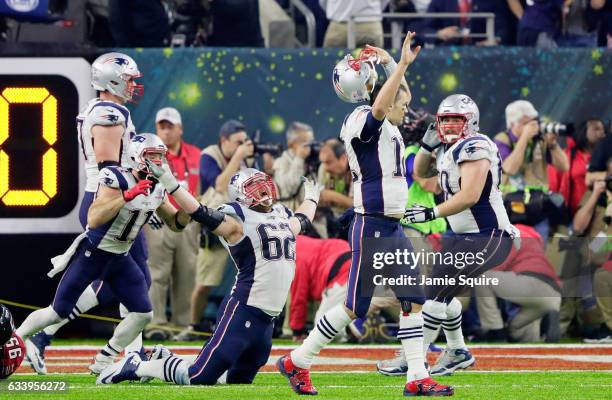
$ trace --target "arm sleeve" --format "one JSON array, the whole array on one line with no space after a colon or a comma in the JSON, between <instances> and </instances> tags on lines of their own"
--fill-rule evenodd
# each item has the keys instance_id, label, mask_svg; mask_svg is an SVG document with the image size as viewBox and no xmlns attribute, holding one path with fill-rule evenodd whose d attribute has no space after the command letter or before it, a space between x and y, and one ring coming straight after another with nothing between
<instances>
[{"instance_id":1,"label":"arm sleeve","mask_svg":"<svg viewBox=\"0 0 612 400\"><path fill-rule=\"evenodd\" d=\"M281 197L292 197L297 194L301 184L301 178L305 173L304 160L296 156L291 159L286 153L283 156L275 161L273 167L274 173L273 178L279 190Z\"/></svg>"},{"instance_id":2,"label":"arm sleeve","mask_svg":"<svg viewBox=\"0 0 612 400\"><path fill-rule=\"evenodd\" d=\"M221 170L217 163L211 156L207 154L203 154L200 159L200 183L201 193L203 194L207 191L210 186L215 187L217 177L221 174Z\"/></svg>"}]
</instances>

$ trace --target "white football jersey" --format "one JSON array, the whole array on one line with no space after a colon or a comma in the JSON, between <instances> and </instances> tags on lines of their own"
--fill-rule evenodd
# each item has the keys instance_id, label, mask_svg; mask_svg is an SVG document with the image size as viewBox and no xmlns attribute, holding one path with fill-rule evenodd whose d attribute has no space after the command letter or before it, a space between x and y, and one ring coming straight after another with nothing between
<instances>
[{"instance_id":1,"label":"white football jersey","mask_svg":"<svg viewBox=\"0 0 612 400\"><path fill-rule=\"evenodd\" d=\"M366 122L371 112L371 107L366 105L358 107L346 117L341 130L340 138L344 143L353 179L354 211L361 214L400 215L404 213L408 197L408 190L405 178L405 166L403 161L404 143L398 128L385 119L377 132L365 132L367 128ZM370 139L365 141L366 136Z\"/></svg>"},{"instance_id":2,"label":"white football jersey","mask_svg":"<svg viewBox=\"0 0 612 400\"><path fill-rule=\"evenodd\" d=\"M159 207L166 197L166 191L162 184L156 184L148 196L140 195L124 205L116 216L104 225L91 229L87 227L87 236L91 243L103 250L113 253L121 254L129 251L134 240L142 227ZM100 170L98 179L99 185L119 189L123 191L131 188L138 182L131 171L125 168L110 166Z\"/></svg>"},{"instance_id":3,"label":"white football jersey","mask_svg":"<svg viewBox=\"0 0 612 400\"><path fill-rule=\"evenodd\" d=\"M108 126L121 125L126 128L122 139L122 145L120 151L120 163L122 167L128 167L126 156L129 141L136 132L129 111L125 106L109 101L103 101L98 98L94 98L88 102L85 108L81 111L77 117L77 129L80 147L85 160L86 178L87 176L85 191L92 192L96 192L98 183L98 166L94 150L93 143L92 128L96 125Z\"/></svg>"},{"instance_id":4,"label":"white football jersey","mask_svg":"<svg viewBox=\"0 0 612 400\"><path fill-rule=\"evenodd\" d=\"M453 233L483 233L488 232L492 229L498 229L505 230L509 228L510 222L503 204L502 195L499 187L502 172L501 161L496 144L484 134L475 134L460 139L449 147L441 146L437 151L436 165L439 172L438 177L438 182L443 191L447 200L460 191L462 184L471 184L461 180L460 163L467 161L474 161L486 159L491 162L484 187L480 198L477 203L468 209L446 217Z\"/></svg>"},{"instance_id":5,"label":"white football jersey","mask_svg":"<svg viewBox=\"0 0 612 400\"><path fill-rule=\"evenodd\" d=\"M275 204L269 213L257 212L236 202L221 205L220 211L235 218L242 224L244 236L238 243L230 244L221 237L221 241L228 251L238 271L235 283L232 289L232 295L239 301L250 306L256 307L273 316L279 315L285 304L294 275L296 265L295 261L296 239L290 228L289 219L292 215L292 211L280 204Z\"/></svg>"}]
</instances>

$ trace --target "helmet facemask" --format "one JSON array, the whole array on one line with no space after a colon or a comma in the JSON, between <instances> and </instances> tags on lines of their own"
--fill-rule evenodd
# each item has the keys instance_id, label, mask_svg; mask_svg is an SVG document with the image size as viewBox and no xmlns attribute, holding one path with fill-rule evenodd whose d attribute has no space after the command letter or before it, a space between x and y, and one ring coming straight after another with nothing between
<instances>
[{"instance_id":1,"label":"helmet facemask","mask_svg":"<svg viewBox=\"0 0 612 400\"><path fill-rule=\"evenodd\" d=\"M249 207L262 206L266 208L271 207L278 198L276 188L272 179L269 175L262 173L258 173L245 180L242 186L242 191L246 198L251 200Z\"/></svg>"},{"instance_id":2,"label":"helmet facemask","mask_svg":"<svg viewBox=\"0 0 612 400\"><path fill-rule=\"evenodd\" d=\"M151 179L152 173L144 160L147 160L161 167L163 164L166 154L166 150L160 148L154 147L150 147L142 150L136 161L138 166L136 170L140 179Z\"/></svg>"},{"instance_id":3,"label":"helmet facemask","mask_svg":"<svg viewBox=\"0 0 612 400\"><path fill-rule=\"evenodd\" d=\"M133 103L137 103L139 98L144 95L144 85L136 83L136 79L142 77L142 74L131 75L127 74L121 74L120 79L124 81L124 85L125 87L122 93L118 95L127 101Z\"/></svg>"},{"instance_id":4,"label":"helmet facemask","mask_svg":"<svg viewBox=\"0 0 612 400\"><path fill-rule=\"evenodd\" d=\"M457 113L445 113L443 114L437 114L436 119L437 133L442 143L451 144L455 142L467 134L468 120L465 115ZM444 120L449 117L461 118L461 122L452 121L452 122Z\"/></svg>"}]
</instances>

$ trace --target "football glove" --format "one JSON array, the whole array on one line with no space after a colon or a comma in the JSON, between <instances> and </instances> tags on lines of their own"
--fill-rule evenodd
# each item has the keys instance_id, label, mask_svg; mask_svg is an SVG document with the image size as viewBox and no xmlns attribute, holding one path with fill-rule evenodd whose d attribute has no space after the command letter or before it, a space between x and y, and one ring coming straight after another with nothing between
<instances>
[{"instance_id":1,"label":"football glove","mask_svg":"<svg viewBox=\"0 0 612 400\"><path fill-rule=\"evenodd\" d=\"M439 214L437 207L430 208L419 205L415 205L405 210L404 217L408 223L418 223L430 221L438 218Z\"/></svg>"},{"instance_id":2,"label":"football glove","mask_svg":"<svg viewBox=\"0 0 612 400\"><path fill-rule=\"evenodd\" d=\"M323 185L311 179L305 178L307 177L302 177L302 181L304 182L304 191L305 195L304 200L310 200L314 202L318 205L319 200L321 191L325 188Z\"/></svg>"},{"instance_id":3,"label":"football glove","mask_svg":"<svg viewBox=\"0 0 612 400\"><path fill-rule=\"evenodd\" d=\"M126 202L129 202L139 195L143 195L148 196L149 192L152 187L152 181L144 179L140 181L130 189L123 192L123 197Z\"/></svg>"},{"instance_id":4,"label":"football glove","mask_svg":"<svg viewBox=\"0 0 612 400\"><path fill-rule=\"evenodd\" d=\"M435 123L431 123L428 128L426 132L421 140L421 147L430 153L437 149L441 144L441 142L437 132L437 129Z\"/></svg>"},{"instance_id":5,"label":"football glove","mask_svg":"<svg viewBox=\"0 0 612 400\"><path fill-rule=\"evenodd\" d=\"M150 160L145 160L146 165L151 173L166 189L170 194L174 193L180 186L176 179L165 162L161 167Z\"/></svg>"}]
</instances>

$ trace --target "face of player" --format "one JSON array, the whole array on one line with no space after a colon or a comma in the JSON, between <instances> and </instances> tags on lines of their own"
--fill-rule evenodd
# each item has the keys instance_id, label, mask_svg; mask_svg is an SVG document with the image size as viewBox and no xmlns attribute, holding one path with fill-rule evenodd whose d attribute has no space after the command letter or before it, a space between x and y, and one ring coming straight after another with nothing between
<instances>
[{"instance_id":1,"label":"face of player","mask_svg":"<svg viewBox=\"0 0 612 400\"><path fill-rule=\"evenodd\" d=\"M165 152L153 151L145 151L142 157L146 160L148 160L154 163L159 166L161 166L163 162L165 156ZM137 172L137 177L142 180L147 178L150 174L147 168L146 170L142 170Z\"/></svg>"},{"instance_id":2,"label":"face of player","mask_svg":"<svg viewBox=\"0 0 612 400\"><path fill-rule=\"evenodd\" d=\"M335 177L341 177L345 175L348 169L348 160L346 154L342 154L338 159L334 154L333 150L328 147L324 147L320 149L319 157L320 161L325 171Z\"/></svg>"},{"instance_id":3,"label":"face of player","mask_svg":"<svg viewBox=\"0 0 612 400\"><path fill-rule=\"evenodd\" d=\"M247 133L243 131L239 131L230 135L228 138L222 137L221 140L221 147L224 155L229 158L233 156L235 152L238 147L246 142L248 138Z\"/></svg>"},{"instance_id":4,"label":"face of player","mask_svg":"<svg viewBox=\"0 0 612 400\"><path fill-rule=\"evenodd\" d=\"M407 92L402 90L397 96L394 103L390 109L386 116L389 121L395 126L399 126L402 122L407 110L407 106L409 101L409 96Z\"/></svg>"},{"instance_id":5,"label":"face of player","mask_svg":"<svg viewBox=\"0 0 612 400\"><path fill-rule=\"evenodd\" d=\"M273 181L267 176L261 174L254 178L250 179L245 183L244 190L245 194L256 201L256 204L251 207L256 211L261 212L268 212L271 210L276 198L276 192Z\"/></svg>"},{"instance_id":6,"label":"face of player","mask_svg":"<svg viewBox=\"0 0 612 400\"><path fill-rule=\"evenodd\" d=\"M162 120L156 124L156 132L162 141L170 150L177 151L180 144L181 139L183 132L182 125L178 124L174 124L168 121Z\"/></svg>"},{"instance_id":7,"label":"face of player","mask_svg":"<svg viewBox=\"0 0 612 400\"><path fill-rule=\"evenodd\" d=\"M444 143L452 143L460 138L463 133L465 127L466 119L461 116L440 116L438 121L439 125L439 132L441 139Z\"/></svg>"}]
</instances>

